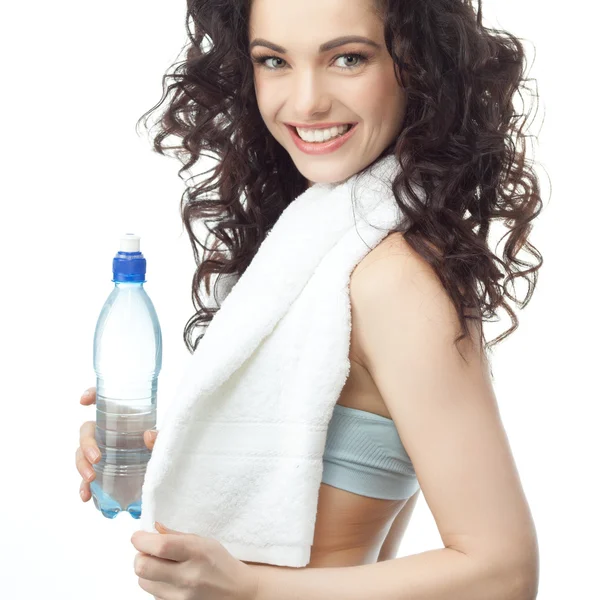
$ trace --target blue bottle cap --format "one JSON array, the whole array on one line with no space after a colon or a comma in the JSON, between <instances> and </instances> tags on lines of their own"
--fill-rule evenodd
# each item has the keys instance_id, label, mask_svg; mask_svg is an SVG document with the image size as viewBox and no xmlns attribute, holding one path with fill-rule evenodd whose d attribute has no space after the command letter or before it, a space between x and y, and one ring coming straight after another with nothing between
<instances>
[{"instance_id":1,"label":"blue bottle cap","mask_svg":"<svg viewBox=\"0 0 591 600\"><path fill-rule=\"evenodd\" d=\"M146 260L140 250L140 236L130 233L126 233L120 239L120 249L114 258L112 266L113 274L112 282L145 282L146 264Z\"/></svg>"}]
</instances>

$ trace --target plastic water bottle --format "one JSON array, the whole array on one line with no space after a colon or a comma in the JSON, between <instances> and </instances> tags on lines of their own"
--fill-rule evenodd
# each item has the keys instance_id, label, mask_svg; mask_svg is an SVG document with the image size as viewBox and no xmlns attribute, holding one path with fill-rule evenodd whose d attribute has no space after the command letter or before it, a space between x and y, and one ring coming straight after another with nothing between
<instances>
[{"instance_id":1,"label":"plastic water bottle","mask_svg":"<svg viewBox=\"0 0 591 600\"><path fill-rule=\"evenodd\" d=\"M161 327L153 304L144 288L146 267L146 260L140 250L140 236L126 233L120 240L120 249L113 261L113 281L115 286L106 301L98 319L94 336L93 361L96 374L96 440L101 453L101 460L93 466L97 475L90 485L94 505L106 518L113 518L121 511L128 511L133 518L139 519L141 515L141 493L147 464L151 456L143 437L145 431L156 427L157 405L157 382L161 367L162 351Z\"/></svg>"}]
</instances>

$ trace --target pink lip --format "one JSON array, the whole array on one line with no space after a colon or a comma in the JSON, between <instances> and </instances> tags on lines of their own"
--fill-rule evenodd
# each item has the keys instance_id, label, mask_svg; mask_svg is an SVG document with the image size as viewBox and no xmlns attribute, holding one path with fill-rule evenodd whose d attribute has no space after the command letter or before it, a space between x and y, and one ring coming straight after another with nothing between
<instances>
[{"instance_id":1,"label":"pink lip","mask_svg":"<svg viewBox=\"0 0 591 600\"><path fill-rule=\"evenodd\" d=\"M289 125L286 125L295 144L303 153L314 155L327 154L335 151L345 144L352 136L356 130L357 124L354 124L352 128L344 135L326 142L320 143L308 143L301 139L295 130L295 128Z\"/></svg>"}]
</instances>

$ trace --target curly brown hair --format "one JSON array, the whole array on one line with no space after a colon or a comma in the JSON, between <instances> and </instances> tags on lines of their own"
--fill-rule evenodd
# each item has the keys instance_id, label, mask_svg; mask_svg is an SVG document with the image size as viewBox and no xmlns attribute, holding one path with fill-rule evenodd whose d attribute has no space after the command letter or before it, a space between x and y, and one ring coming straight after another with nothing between
<instances>
[{"instance_id":1,"label":"curly brown hair","mask_svg":"<svg viewBox=\"0 0 591 600\"><path fill-rule=\"evenodd\" d=\"M383 18L385 45L400 73L399 81L407 94L407 107L400 132L379 157L394 153L401 167L391 185L405 222L399 228L409 245L432 266L453 302L462 328L456 343L469 335L467 319L496 320L499 306L510 314L512 327L487 344L481 327L480 344L488 349L517 329L518 321L508 299L525 308L533 293L543 258L528 240L533 220L542 209L537 176L526 158L524 127L532 110L522 115L513 106L514 96L526 88L524 46L513 34L482 26L482 0L475 9L471 0L375 0L375 8ZM200 291L201 281L210 295L212 275L241 277L267 234L288 204L307 189L307 180L295 167L288 153L267 130L257 106L247 28L252 0L189 0L185 24L189 38L184 59L163 77L163 94L159 102L139 119L147 126L147 118L167 100L152 147L162 155L169 149L184 164L178 173L181 177L208 151L216 163L205 180L187 186L181 200L181 212L197 264L192 284L193 304L197 311L185 325L184 340L189 351L195 350L205 331L192 344L190 338L196 327L206 328L220 306L208 306ZM487 247L492 221L502 221L508 237L500 257ZM520 277L529 285L523 301L508 289ZM209 234L202 243L191 229L194 222L203 222ZM536 259L529 263L516 256L524 248ZM165 147L162 142L171 135L180 138L180 144ZM419 199L413 189L418 184L425 194ZM217 299L218 276L213 294Z\"/></svg>"}]
</instances>

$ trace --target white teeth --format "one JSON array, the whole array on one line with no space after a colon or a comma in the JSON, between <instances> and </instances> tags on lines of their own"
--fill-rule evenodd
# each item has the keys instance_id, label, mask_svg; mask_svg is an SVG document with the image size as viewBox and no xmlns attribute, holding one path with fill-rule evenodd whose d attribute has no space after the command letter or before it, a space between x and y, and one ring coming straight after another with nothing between
<instances>
[{"instance_id":1,"label":"white teeth","mask_svg":"<svg viewBox=\"0 0 591 600\"><path fill-rule=\"evenodd\" d=\"M311 142L325 142L333 138L335 138L345 133L350 129L351 125L341 125L341 126L324 129L306 129L296 128L298 134L304 141Z\"/></svg>"}]
</instances>

